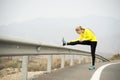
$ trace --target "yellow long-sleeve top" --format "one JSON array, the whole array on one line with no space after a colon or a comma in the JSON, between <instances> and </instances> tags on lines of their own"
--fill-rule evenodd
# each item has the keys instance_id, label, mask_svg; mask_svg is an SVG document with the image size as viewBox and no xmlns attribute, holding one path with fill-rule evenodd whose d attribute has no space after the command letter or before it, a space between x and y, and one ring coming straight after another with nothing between
<instances>
[{"instance_id":1,"label":"yellow long-sleeve top","mask_svg":"<svg viewBox=\"0 0 120 80\"><path fill-rule=\"evenodd\" d=\"M96 41L97 41L96 35L93 33L95 32L93 32L89 29L85 29L85 31L79 35L81 36L76 40L72 40L71 42L74 42L79 40L80 41L84 41L88 40L93 42Z\"/></svg>"}]
</instances>

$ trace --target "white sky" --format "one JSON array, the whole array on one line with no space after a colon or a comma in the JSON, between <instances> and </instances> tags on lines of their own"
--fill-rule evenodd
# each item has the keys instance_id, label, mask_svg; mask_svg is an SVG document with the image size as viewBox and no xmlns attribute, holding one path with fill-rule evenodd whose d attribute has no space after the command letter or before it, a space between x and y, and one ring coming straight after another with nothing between
<instances>
[{"instance_id":1,"label":"white sky","mask_svg":"<svg viewBox=\"0 0 120 80\"><path fill-rule=\"evenodd\" d=\"M69 18L77 18L85 16L93 15L102 16L110 17L118 19L120 19L120 15L119 17L120 12L120 8L119 3L120 5L120 0L0 0L0 25L9 24L29 20L37 18Z\"/></svg>"}]
</instances>

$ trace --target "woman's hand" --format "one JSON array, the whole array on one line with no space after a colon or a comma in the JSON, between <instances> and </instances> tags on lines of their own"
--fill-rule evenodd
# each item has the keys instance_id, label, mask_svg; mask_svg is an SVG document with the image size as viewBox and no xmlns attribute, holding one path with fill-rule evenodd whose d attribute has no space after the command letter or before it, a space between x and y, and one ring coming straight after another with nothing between
<instances>
[{"instance_id":1,"label":"woman's hand","mask_svg":"<svg viewBox=\"0 0 120 80\"><path fill-rule=\"evenodd\" d=\"M82 42L82 40L79 40L79 42Z\"/></svg>"}]
</instances>

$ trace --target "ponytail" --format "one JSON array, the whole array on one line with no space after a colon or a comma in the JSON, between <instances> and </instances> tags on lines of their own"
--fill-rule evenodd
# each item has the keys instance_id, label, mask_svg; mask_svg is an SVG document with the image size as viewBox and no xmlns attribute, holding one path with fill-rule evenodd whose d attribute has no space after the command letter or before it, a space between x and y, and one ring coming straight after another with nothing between
<instances>
[{"instance_id":1,"label":"ponytail","mask_svg":"<svg viewBox=\"0 0 120 80\"><path fill-rule=\"evenodd\" d=\"M78 26L78 28L77 26L75 30L77 31L81 30L85 30L86 29L81 26Z\"/></svg>"}]
</instances>

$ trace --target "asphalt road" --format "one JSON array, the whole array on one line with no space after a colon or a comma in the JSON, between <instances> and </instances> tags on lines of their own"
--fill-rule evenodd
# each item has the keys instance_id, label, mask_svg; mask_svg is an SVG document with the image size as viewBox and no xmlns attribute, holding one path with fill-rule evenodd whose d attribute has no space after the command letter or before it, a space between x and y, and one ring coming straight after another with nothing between
<instances>
[{"instance_id":1,"label":"asphalt road","mask_svg":"<svg viewBox=\"0 0 120 80\"><path fill-rule=\"evenodd\" d=\"M102 71L101 75L100 80L120 80L120 62L119 64L115 64L108 66Z\"/></svg>"},{"instance_id":2,"label":"asphalt road","mask_svg":"<svg viewBox=\"0 0 120 80\"><path fill-rule=\"evenodd\" d=\"M105 64L108 64L106 63L97 63L96 65L96 69L92 71L91 71L87 68L91 65L89 64L81 64L70 67L65 67L67 68L57 70L52 72L52 73L45 74L40 76L36 79L33 80L90 80L90 79L95 71L101 66ZM111 80L109 79L103 79L106 80ZM102 80L104 76L100 79ZM105 74L106 74L106 72L102 73ZM111 79L114 80L116 79Z\"/></svg>"}]
</instances>

